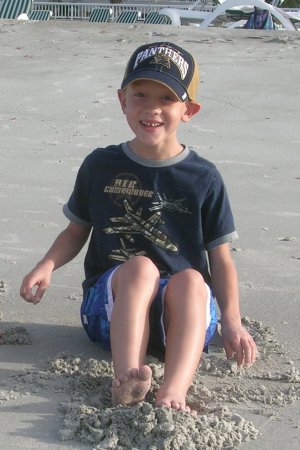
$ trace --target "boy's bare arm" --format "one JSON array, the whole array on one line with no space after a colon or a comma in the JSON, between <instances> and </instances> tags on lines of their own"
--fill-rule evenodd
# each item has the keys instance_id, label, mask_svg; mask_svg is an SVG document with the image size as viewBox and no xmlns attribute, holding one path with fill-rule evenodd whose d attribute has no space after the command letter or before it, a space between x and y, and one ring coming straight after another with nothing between
<instances>
[{"instance_id":1,"label":"boy's bare arm","mask_svg":"<svg viewBox=\"0 0 300 450\"><path fill-rule=\"evenodd\" d=\"M256 345L253 339L241 323L239 300L238 279L236 269L230 253L230 249L228 244L222 244L209 252L209 258L213 290L219 305L221 313L222 336L227 357L231 358L235 357L238 365L250 365L254 363L257 353Z\"/></svg>"},{"instance_id":2,"label":"boy's bare arm","mask_svg":"<svg viewBox=\"0 0 300 450\"><path fill-rule=\"evenodd\" d=\"M90 232L90 227L86 227L70 222L66 229L60 233L42 260L37 263L33 270L24 277L20 290L20 296L27 301L35 304L39 302L50 283L52 272L70 261L78 254L86 242ZM34 290L36 286L36 292Z\"/></svg>"}]
</instances>

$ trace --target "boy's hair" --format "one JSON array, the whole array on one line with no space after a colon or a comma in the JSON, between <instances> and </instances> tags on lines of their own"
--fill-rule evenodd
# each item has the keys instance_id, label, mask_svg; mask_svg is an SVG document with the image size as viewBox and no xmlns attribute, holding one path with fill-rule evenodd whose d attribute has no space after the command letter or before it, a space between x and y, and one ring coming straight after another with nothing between
<instances>
[{"instance_id":1,"label":"boy's hair","mask_svg":"<svg viewBox=\"0 0 300 450\"><path fill-rule=\"evenodd\" d=\"M181 102L188 100L197 103L197 90L199 83L199 76L198 67L192 55L188 52L175 44L168 42L158 42L143 45L136 49L129 60L121 86L121 90L134 81L141 80L149 80L158 82L169 88Z\"/></svg>"}]
</instances>

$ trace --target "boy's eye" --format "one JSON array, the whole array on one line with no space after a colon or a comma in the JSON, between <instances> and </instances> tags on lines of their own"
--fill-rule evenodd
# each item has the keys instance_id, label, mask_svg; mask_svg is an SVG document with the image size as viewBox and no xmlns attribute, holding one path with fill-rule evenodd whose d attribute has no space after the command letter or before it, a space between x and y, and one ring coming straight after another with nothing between
<instances>
[{"instance_id":1,"label":"boy's eye","mask_svg":"<svg viewBox=\"0 0 300 450\"><path fill-rule=\"evenodd\" d=\"M167 96L163 96L161 100L164 103L169 104L173 103L177 101L177 98L175 96L169 95L165 95Z\"/></svg>"}]
</instances>

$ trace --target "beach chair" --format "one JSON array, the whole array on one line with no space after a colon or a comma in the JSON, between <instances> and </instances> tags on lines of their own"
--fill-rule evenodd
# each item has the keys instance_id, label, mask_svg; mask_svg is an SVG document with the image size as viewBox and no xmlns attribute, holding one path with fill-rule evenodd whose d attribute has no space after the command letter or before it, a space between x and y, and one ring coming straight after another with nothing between
<instances>
[{"instance_id":1,"label":"beach chair","mask_svg":"<svg viewBox=\"0 0 300 450\"><path fill-rule=\"evenodd\" d=\"M280 6L280 8L277 8L280 10L284 17L285 17L292 22L291 23L295 26L295 29L299 30L300 24L300 9L294 8L285 8L284 6Z\"/></svg>"},{"instance_id":2,"label":"beach chair","mask_svg":"<svg viewBox=\"0 0 300 450\"><path fill-rule=\"evenodd\" d=\"M29 20L34 20L41 21L50 20L53 14L52 11L48 10L31 10L28 16Z\"/></svg>"},{"instance_id":3,"label":"beach chair","mask_svg":"<svg viewBox=\"0 0 300 450\"><path fill-rule=\"evenodd\" d=\"M247 7L248 6L256 7L270 12L272 16L276 18L283 27L288 30L295 31L296 29L294 25L288 16L282 11L277 7L262 0L246 0ZM205 28L211 25L217 17L223 14L228 10L232 11L233 8L240 7L244 5L244 0L225 0L223 3L216 7L212 13L204 19L200 26L200 27Z\"/></svg>"},{"instance_id":4,"label":"beach chair","mask_svg":"<svg viewBox=\"0 0 300 450\"><path fill-rule=\"evenodd\" d=\"M116 23L135 23L141 16L141 12L139 11L129 10L125 10L120 13L116 20Z\"/></svg>"},{"instance_id":5,"label":"beach chair","mask_svg":"<svg viewBox=\"0 0 300 450\"><path fill-rule=\"evenodd\" d=\"M159 13L169 16L173 25L181 26L181 19L188 20L197 21L200 28L205 28L212 25L216 18L230 11L231 15L234 8L241 10L247 7L247 12L252 13L254 7L270 11L270 12L281 24L285 29L295 31L295 27L289 17L285 13L278 8L262 0L225 0L217 6L211 11L200 11L192 9L182 10L170 8L163 8Z\"/></svg>"},{"instance_id":6,"label":"beach chair","mask_svg":"<svg viewBox=\"0 0 300 450\"><path fill-rule=\"evenodd\" d=\"M102 23L110 21L112 17L113 11L111 8L94 8L89 18L89 22L97 22Z\"/></svg>"},{"instance_id":7,"label":"beach chair","mask_svg":"<svg viewBox=\"0 0 300 450\"><path fill-rule=\"evenodd\" d=\"M161 14L157 11L150 11L146 16L144 22L146 24L171 24L171 20L168 16Z\"/></svg>"},{"instance_id":8,"label":"beach chair","mask_svg":"<svg viewBox=\"0 0 300 450\"><path fill-rule=\"evenodd\" d=\"M1 4L0 5L0 18L15 19L20 15L23 13L28 14L29 11L32 5L32 0L3 0Z\"/></svg>"}]
</instances>

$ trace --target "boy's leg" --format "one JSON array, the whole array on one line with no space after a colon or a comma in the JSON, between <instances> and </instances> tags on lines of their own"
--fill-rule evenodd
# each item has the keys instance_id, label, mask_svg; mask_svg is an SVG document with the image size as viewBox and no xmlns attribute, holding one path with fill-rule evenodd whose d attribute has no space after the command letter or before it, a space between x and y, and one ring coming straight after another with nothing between
<instances>
[{"instance_id":1,"label":"boy's leg","mask_svg":"<svg viewBox=\"0 0 300 450\"><path fill-rule=\"evenodd\" d=\"M164 405L176 409L191 411L186 405L186 394L191 384L200 360L204 345L206 330L206 322L207 288L201 275L196 271L192 269L187 269L174 275L170 280L166 289L165 298L165 315L166 347L164 381L157 393L156 400L156 405Z\"/></svg>"},{"instance_id":2,"label":"boy's leg","mask_svg":"<svg viewBox=\"0 0 300 450\"><path fill-rule=\"evenodd\" d=\"M150 259L142 256L138 256L130 259L120 266L113 276L112 281L112 287L114 298L114 305L112 313L110 328L111 345L115 376L112 387L112 395L113 405L122 404L131 404L143 400L151 385L151 370L149 366L145 366L144 363L149 336L149 312L150 306L158 291L160 277L157 269Z\"/></svg>"}]
</instances>

